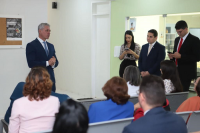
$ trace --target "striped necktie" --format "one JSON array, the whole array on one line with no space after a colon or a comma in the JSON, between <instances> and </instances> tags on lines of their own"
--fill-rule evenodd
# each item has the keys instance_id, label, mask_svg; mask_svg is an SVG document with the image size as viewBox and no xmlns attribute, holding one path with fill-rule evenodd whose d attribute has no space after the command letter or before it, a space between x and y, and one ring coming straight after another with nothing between
<instances>
[{"instance_id":1,"label":"striped necktie","mask_svg":"<svg viewBox=\"0 0 200 133\"><path fill-rule=\"evenodd\" d=\"M46 42L44 40L43 44L44 42L44 46L47 57L48 55L48 51Z\"/></svg>"}]
</instances>

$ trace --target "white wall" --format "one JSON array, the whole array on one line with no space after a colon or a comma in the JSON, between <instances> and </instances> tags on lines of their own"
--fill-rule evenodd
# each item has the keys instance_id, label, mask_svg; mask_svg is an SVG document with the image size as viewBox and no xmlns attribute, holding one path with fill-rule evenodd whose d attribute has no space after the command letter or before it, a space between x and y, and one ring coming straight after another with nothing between
<instances>
[{"instance_id":1,"label":"white wall","mask_svg":"<svg viewBox=\"0 0 200 133\"><path fill-rule=\"evenodd\" d=\"M136 43L140 44L140 46L144 45L144 44L148 43L147 40L147 36L148 30L153 29L157 30L158 33L159 31L159 16L142 16L140 17L135 17L136 19L136 26L137 28L135 32L133 32L134 36L134 39ZM158 37L157 41L159 42L159 37ZM159 35L159 33L157 34Z\"/></svg>"},{"instance_id":2,"label":"white wall","mask_svg":"<svg viewBox=\"0 0 200 133\"><path fill-rule=\"evenodd\" d=\"M28 67L26 60L25 49L0 49L0 63L1 61L0 70L0 86L1 84L0 93L0 106L1 104L0 113L0 117L1 119L4 115L8 107L10 102L9 98L14 89L18 82L23 81L25 81L25 79L30 69ZM25 44L26 44L36 38L38 34L37 31L37 26L42 22L47 22L47 0L0 0L0 14L5 15L19 15L24 16L25 22L25 34L24 33L25 39Z\"/></svg>"},{"instance_id":3,"label":"white wall","mask_svg":"<svg viewBox=\"0 0 200 133\"><path fill-rule=\"evenodd\" d=\"M74 98L91 97L91 18L92 14L91 9L91 0L57 0L56 1L58 5L58 9L52 9L52 2L56 0L54 0L48 0L48 21L51 26L51 36L49 41L54 44L59 62L59 66L55 69L56 75L55 74L56 80L57 92L64 93L69 95Z\"/></svg>"}]
</instances>

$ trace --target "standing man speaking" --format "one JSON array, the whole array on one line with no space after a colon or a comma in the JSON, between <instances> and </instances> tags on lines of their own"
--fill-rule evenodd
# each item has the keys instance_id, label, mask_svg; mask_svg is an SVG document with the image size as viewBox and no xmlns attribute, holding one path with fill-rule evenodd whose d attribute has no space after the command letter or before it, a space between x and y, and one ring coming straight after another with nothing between
<instances>
[{"instance_id":1,"label":"standing man speaking","mask_svg":"<svg viewBox=\"0 0 200 133\"><path fill-rule=\"evenodd\" d=\"M196 79L197 69L197 63L200 59L200 43L199 38L193 35L188 32L188 27L186 22L182 20L180 21L178 21L175 26L176 31L179 36L179 37L176 38L174 44L174 50L172 54L168 54L169 58L174 60L176 64L179 74L180 79L183 86L184 91L188 91L190 86L191 82L192 79Z\"/></svg>"},{"instance_id":2,"label":"standing man speaking","mask_svg":"<svg viewBox=\"0 0 200 133\"><path fill-rule=\"evenodd\" d=\"M50 75L50 77L53 83L52 90L53 91L55 92L56 88L55 83L55 78L54 71L53 69L58 66L58 62L59 63L55 54L55 50L53 44L50 43L45 40L48 39L49 39L50 33L50 25L47 23L41 23L38 27L38 31L39 35L36 39L31 42L27 44L26 49L26 55L28 66L31 68L37 66L41 66L46 67L47 70Z\"/></svg>"}]
</instances>

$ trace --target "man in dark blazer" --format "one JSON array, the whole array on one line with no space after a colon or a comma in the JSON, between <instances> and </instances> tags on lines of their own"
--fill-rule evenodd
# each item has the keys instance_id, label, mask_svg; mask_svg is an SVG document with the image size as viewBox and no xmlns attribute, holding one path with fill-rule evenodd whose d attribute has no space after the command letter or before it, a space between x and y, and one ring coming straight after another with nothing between
<instances>
[{"instance_id":1,"label":"man in dark blazer","mask_svg":"<svg viewBox=\"0 0 200 133\"><path fill-rule=\"evenodd\" d=\"M148 43L142 46L142 49L140 53L139 62L139 69L141 73L142 78L143 77L151 74L160 76L161 75L160 68L160 62L164 60L165 58L165 47L156 41L157 39L158 34L156 30L154 29L152 29L148 31L147 39Z\"/></svg>"},{"instance_id":2,"label":"man in dark blazer","mask_svg":"<svg viewBox=\"0 0 200 133\"><path fill-rule=\"evenodd\" d=\"M166 97L165 96L165 90L163 80L159 77L154 75L150 75L144 77L140 86L139 90L139 94L138 98L140 106L141 106L144 111L144 116L138 119L130 124L124 128L123 133L187 133L187 130L185 122L182 118L174 113L169 111L165 111L163 107L162 106L165 101Z\"/></svg>"},{"instance_id":3,"label":"man in dark blazer","mask_svg":"<svg viewBox=\"0 0 200 133\"><path fill-rule=\"evenodd\" d=\"M184 91L188 91L190 86L191 82L192 79L196 79L197 69L197 63L200 59L200 43L199 38L193 35L188 32L188 27L186 22L182 20L180 21L178 21L175 26L177 32L179 36L179 37L176 38L174 44L174 49L173 54L168 54L169 58L175 61L179 74L180 79L183 86Z\"/></svg>"},{"instance_id":4,"label":"man in dark blazer","mask_svg":"<svg viewBox=\"0 0 200 133\"><path fill-rule=\"evenodd\" d=\"M28 66L31 68L37 66L43 66L47 68L48 72L53 83L52 90L53 91L55 92L56 88L55 84L56 80L55 82L54 68L58 66L58 62L59 63L55 54L55 50L53 44L50 43L45 40L48 39L50 35L50 25L46 23L41 23L38 27L38 29L39 37L38 37L34 40L31 42L27 44L26 49L26 55Z\"/></svg>"}]
</instances>

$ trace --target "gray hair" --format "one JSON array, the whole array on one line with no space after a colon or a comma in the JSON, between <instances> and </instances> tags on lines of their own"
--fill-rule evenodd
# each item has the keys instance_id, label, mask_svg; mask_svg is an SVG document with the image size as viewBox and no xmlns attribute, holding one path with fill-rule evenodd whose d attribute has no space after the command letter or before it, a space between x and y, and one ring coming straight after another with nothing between
<instances>
[{"instance_id":1,"label":"gray hair","mask_svg":"<svg viewBox=\"0 0 200 133\"><path fill-rule=\"evenodd\" d=\"M51 26L47 23L41 23L38 27L38 33L40 29L41 31L45 26L49 26L49 27Z\"/></svg>"},{"instance_id":2,"label":"gray hair","mask_svg":"<svg viewBox=\"0 0 200 133\"><path fill-rule=\"evenodd\" d=\"M130 65L131 66L128 66L125 68L123 78L127 81L125 82L129 82L129 84L137 86L139 86L141 81L140 73L138 68L134 66Z\"/></svg>"}]
</instances>

